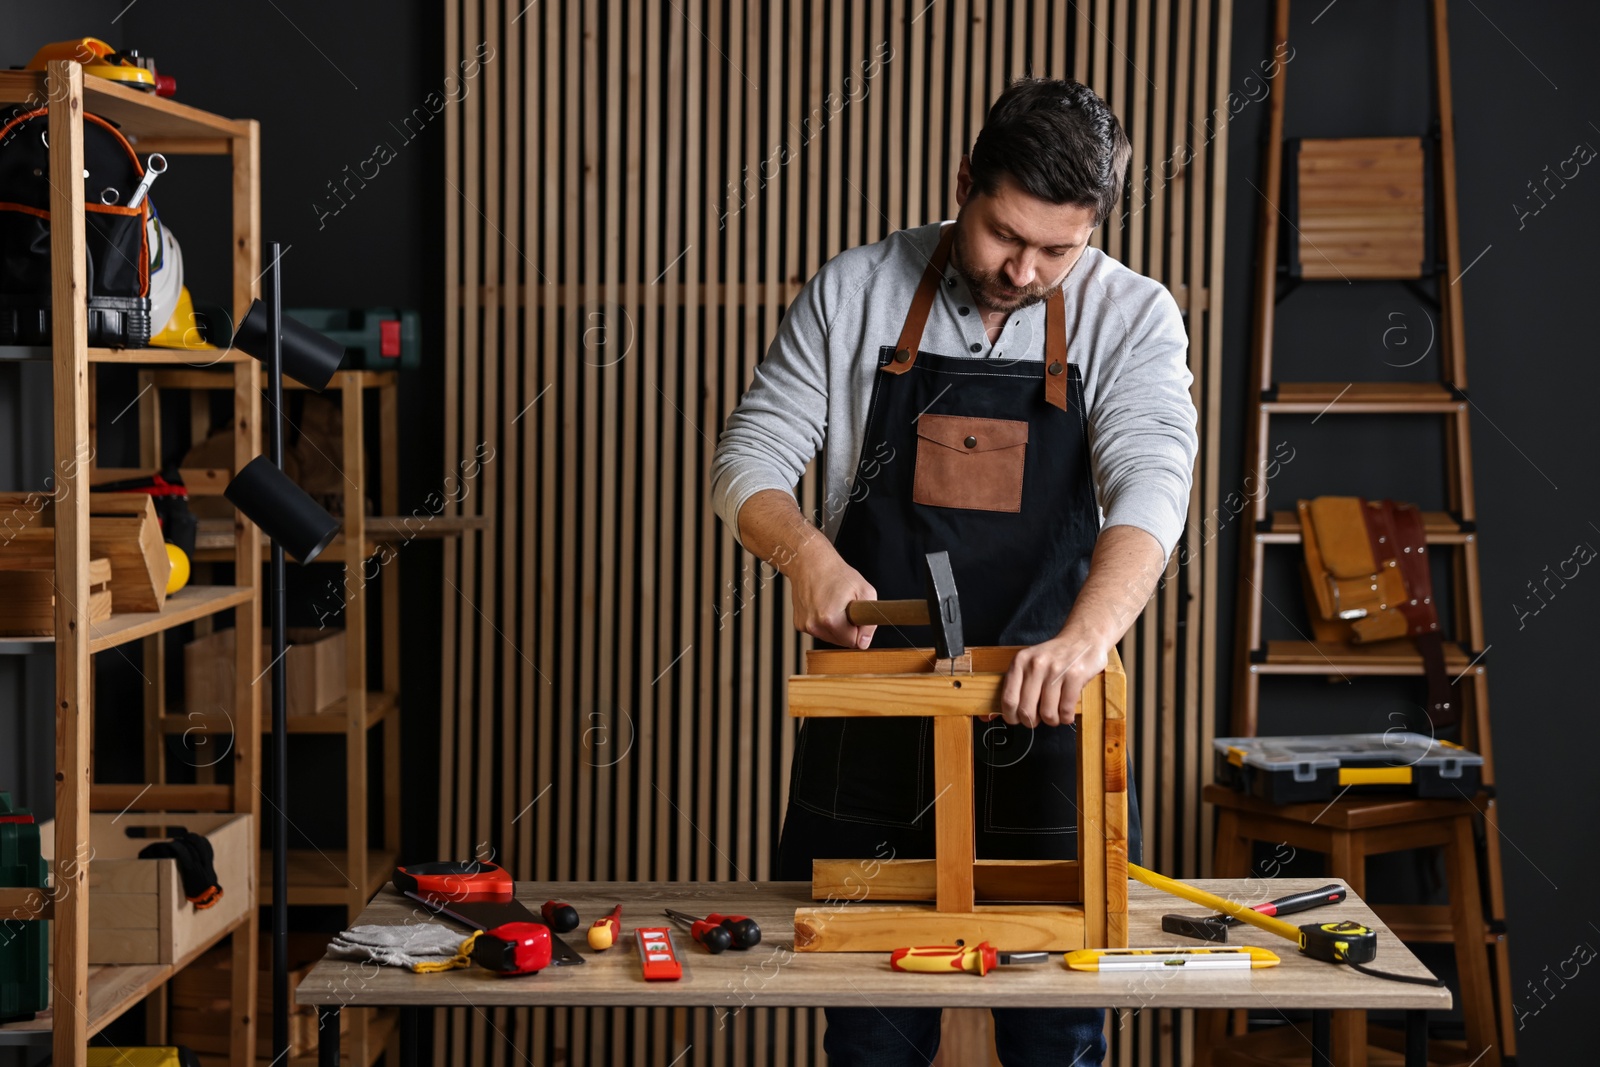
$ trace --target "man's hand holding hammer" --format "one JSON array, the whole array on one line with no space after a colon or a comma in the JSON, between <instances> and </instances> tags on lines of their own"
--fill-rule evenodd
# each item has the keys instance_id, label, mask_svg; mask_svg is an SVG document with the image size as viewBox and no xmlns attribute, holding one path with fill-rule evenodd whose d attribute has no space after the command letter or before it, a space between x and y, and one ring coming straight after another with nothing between
<instances>
[{"instance_id":1,"label":"man's hand holding hammer","mask_svg":"<svg viewBox=\"0 0 1600 1067\"><path fill-rule=\"evenodd\" d=\"M1088 577L1058 636L1018 653L1002 687L1001 718L1012 725L1069 725L1075 721L1075 710L1087 682L1105 669L1110 651L1130 627L1156 587L1164 562L1159 542L1141 528L1120 525L1104 528L1098 537ZM851 602L876 599L876 589L843 560L825 536L802 515L792 494L767 489L751 497L738 514L742 544L775 567L792 583L796 630L842 647L869 648L877 626L852 624L847 613Z\"/></svg>"}]
</instances>

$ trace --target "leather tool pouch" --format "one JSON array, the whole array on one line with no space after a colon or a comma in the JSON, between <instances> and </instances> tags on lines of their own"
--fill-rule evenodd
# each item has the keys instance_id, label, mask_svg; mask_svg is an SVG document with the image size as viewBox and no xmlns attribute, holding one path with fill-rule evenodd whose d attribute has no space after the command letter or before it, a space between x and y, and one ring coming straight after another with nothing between
<instances>
[{"instance_id":1,"label":"leather tool pouch","mask_svg":"<svg viewBox=\"0 0 1600 1067\"><path fill-rule=\"evenodd\" d=\"M913 501L920 505L1016 513L1021 511L1023 479L1029 426L1027 422L960 416L923 414L917 421L917 449L913 487Z\"/></svg>"},{"instance_id":2,"label":"leather tool pouch","mask_svg":"<svg viewBox=\"0 0 1600 1067\"><path fill-rule=\"evenodd\" d=\"M1313 629L1320 641L1364 643L1410 637L1422 655L1428 691L1427 713L1434 726L1453 726L1458 717L1446 671L1426 549L1426 538L1420 512L1411 504L1346 497L1321 497L1297 503L1305 556L1305 579L1309 602L1314 604Z\"/></svg>"}]
</instances>

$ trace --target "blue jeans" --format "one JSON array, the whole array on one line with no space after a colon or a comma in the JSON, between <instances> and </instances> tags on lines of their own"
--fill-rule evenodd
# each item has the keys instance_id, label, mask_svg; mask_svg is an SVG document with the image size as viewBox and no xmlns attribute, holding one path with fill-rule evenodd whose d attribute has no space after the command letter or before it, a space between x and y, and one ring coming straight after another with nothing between
<instances>
[{"instance_id":1,"label":"blue jeans","mask_svg":"<svg viewBox=\"0 0 1600 1067\"><path fill-rule=\"evenodd\" d=\"M827 1008L824 1044L830 1067L923 1067L932 1061L939 1047L941 1008ZM997 1009L992 1009L997 1050L1003 1067L1099 1067L1107 1051L1103 1034L1104 1012L1096 1009Z\"/></svg>"}]
</instances>

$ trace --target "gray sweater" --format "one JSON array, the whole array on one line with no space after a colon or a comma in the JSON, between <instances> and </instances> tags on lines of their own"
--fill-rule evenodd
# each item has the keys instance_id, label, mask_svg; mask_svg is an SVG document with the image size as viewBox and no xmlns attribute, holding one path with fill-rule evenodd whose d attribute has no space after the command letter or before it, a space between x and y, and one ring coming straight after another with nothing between
<instances>
[{"instance_id":1,"label":"gray sweater","mask_svg":"<svg viewBox=\"0 0 1600 1067\"><path fill-rule=\"evenodd\" d=\"M859 460L879 346L895 344L922 273L939 238L938 223L894 233L881 242L845 251L824 264L794 300L739 406L728 417L711 465L711 495L716 512L738 537L737 515L749 497L766 488L792 492L812 458L823 449L825 506L816 518L830 540L838 530ZM1184 527L1197 441L1185 328L1176 303L1165 288L1092 247L1086 250L1064 280L1069 360L1079 368L1085 387L1092 474L1105 525L1131 525L1151 533L1170 555ZM1044 302L1011 314L996 342L989 341L966 283L952 264L931 310L920 346L923 351L978 359L1043 360Z\"/></svg>"}]
</instances>

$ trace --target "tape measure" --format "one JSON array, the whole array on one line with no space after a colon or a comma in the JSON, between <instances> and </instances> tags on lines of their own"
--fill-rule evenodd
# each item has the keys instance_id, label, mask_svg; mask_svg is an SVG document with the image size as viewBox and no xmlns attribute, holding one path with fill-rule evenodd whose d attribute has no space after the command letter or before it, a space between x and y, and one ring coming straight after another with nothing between
<instances>
[{"instance_id":1,"label":"tape measure","mask_svg":"<svg viewBox=\"0 0 1600 1067\"><path fill-rule=\"evenodd\" d=\"M1298 942L1301 952L1312 958L1336 963L1363 964L1376 959L1378 941L1376 931L1356 922L1341 921L1300 925Z\"/></svg>"}]
</instances>

